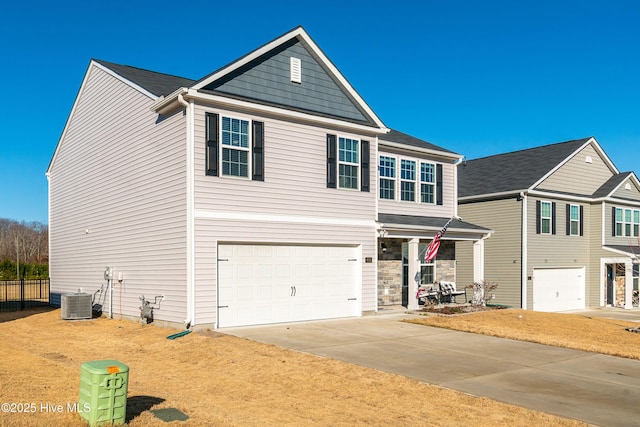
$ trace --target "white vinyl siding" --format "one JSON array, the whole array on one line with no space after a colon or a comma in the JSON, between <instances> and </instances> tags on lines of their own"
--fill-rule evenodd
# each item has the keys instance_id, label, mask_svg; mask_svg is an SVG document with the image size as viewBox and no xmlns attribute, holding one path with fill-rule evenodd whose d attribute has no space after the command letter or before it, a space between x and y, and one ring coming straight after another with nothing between
<instances>
[{"instance_id":1,"label":"white vinyl siding","mask_svg":"<svg viewBox=\"0 0 640 427\"><path fill-rule=\"evenodd\" d=\"M326 188L326 134L335 132L323 128L255 116L250 119L264 122L265 181L223 179L205 175L204 112L214 112L222 115L233 114L225 110L197 107L195 114L195 178L196 250L195 254L196 272L196 324L216 323L217 243L316 244L357 246L361 248L363 258L369 257L375 260L377 235L375 229L377 187L376 168L370 170L371 192L349 191L338 191ZM376 270L375 262L369 263L362 261L362 311L377 310ZM377 151L375 138L365 135L345 135L354 140L370 140L371 154Z\"/></svg>"},{"instance_id":2,"label":"white vinyl siding","mask_svg":"<svg viewBox=\"0 0 640 427\"><path fill-rule=\"evenodd\" d=\"M455 181L456 167L451 160L447 160L440 158L421 158L409 155L405 152L384 147L384 151L379 152L380 159L385 157L395 159L395 198L378 197L378 212L408 215L445 217L449 218L454 214L454 210L457 203L455 199ZM434 175L434 203L422 202L421 164L434 164L434 169L441 164L442 170L442 192L442 205L436 204L437 186L436 178ZM402 159L415 162L415 180L411 182L414 187L414 198L412 203L401 199L400 169Z\"/></svg>"},{"instance_id":3,"label":"white vinyl siding","mask_svg":"<svg viewBox=\"0 0 640 427\"><path fill-rule=\"evenodd\" d=\"M50 170L50 271L52 296L80 290L96 295L96 301L104 304L104 313L108 313L109 303L103 272L106 266L114 267L114 279L123 273L122 285L114 280L113 313L138 318L141 295L153 301L155 296L165 295L160 309L153 311L156 321L180 322L185 318L186 284L186 210L185 181L186 177L185 120L182 114L174 114L157 123L157 116L149 110L152 100L98 68L91 67L78 98Z\"/></svg>"},{"instance_id":4,"label":"white vinyl siding","mask_svg":"<svg viewBox=\"0 0 640 427\"><path fill-rule=\"evenodd\" d=\"M337 191L326 187L326 139L327 129L251 115L250 119L264 122L264 181L224 179L205 175L205 144L204 123L205 111L234 116L231 112L219 109L215 110L196 106L195 117L195 209L216 212L232 212L240 214L282 215L341 219L364 219L372 221L375 217L375 200L378 191L375 167L370 170L371 192ZM347 135L353 139L371 140L371 152L376 153L375 139L357 135Z\"/></svg>"}]
</instances>

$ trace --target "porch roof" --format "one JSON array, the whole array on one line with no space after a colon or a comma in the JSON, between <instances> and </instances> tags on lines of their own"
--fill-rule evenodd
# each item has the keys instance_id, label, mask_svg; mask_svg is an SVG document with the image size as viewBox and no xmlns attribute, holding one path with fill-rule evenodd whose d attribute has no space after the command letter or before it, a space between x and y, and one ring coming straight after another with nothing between
<instances>
[{"instance_id":1,"label":"porch roof","mask_svg":"<svg viewBox=\"0 0 640 427\"><path fill-rule=\"evenodd\" d=\"M450 218L444 217L419 216L409 215L378 213L378 221L379 227L383 235L390 232L394 235L415 235L419 237L433 237L434 234L441 230ZM493 230L477 225L460 220L454 219L450 224L442 240L476 240L489 237Z\"/></svg>"},{"instance_id":2,"label":"porch roof","mask_svg":"<svg viewBox=\"0 0 640 427\"><path fill-rule=\"evenodd\" d=\"M640 252L640 247L634 247L627 245L603 245L603 249L611 251L616 253L625 255L633 259L639 260Z\"/></svg>"}]
</instances>

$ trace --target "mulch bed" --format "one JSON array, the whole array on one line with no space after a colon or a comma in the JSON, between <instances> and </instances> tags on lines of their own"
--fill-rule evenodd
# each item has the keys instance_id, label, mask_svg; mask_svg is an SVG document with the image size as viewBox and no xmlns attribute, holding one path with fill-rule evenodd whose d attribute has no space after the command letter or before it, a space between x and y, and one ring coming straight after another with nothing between
<instances>
[{"instance_id":1,"label":"mulch bed","mask_svg":"<svg viewBox=\"0 0 640 427\"><path fill-rule=\"evenodd\" d=\"M431 313L446 315L452 315L472 313L478 312L496 310L509 308L507 306L497 305L483 306L467 304L462 305L443 305L433 306L435 305L424 306L421 311Z\"/></svg>"}]
</instances>

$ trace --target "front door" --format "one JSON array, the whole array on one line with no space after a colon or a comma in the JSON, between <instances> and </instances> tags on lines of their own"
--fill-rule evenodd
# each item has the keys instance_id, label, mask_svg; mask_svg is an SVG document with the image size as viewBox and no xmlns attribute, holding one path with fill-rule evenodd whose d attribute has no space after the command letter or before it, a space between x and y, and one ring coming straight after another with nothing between
<instances>
[{"instance_id":1,"label":"front door","mask_svg":"<svg viewBox=\"0 0 640 427\"><path fill-rule=\"evenodd\" d=\"M614 281L615 279L614 274L614 270L613 265L607 263L606 268L606 300L605 305L614 305Z\"/></svg>"}]
</instances>

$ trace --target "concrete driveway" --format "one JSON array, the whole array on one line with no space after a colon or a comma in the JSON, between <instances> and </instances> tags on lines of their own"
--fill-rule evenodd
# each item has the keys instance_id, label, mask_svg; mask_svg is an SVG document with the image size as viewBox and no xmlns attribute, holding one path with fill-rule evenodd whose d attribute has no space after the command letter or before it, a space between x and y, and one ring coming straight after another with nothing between
<instances>
[{"instance_id":1,"label":"concrete driveway","mask_svg":"<svg viewBox=\"0 0 640 427\"><path fill-rule=\"evenodd\" d=\"M478 396L485 396L496 400L569 418L577 419L597 426L640 426L640 361L517 341L404 323L400 321L413 315L395 313L357 318L252 327L220 329L224 333L402 375L430 384L434 384Z\"/></svg>"}]
</instances>

